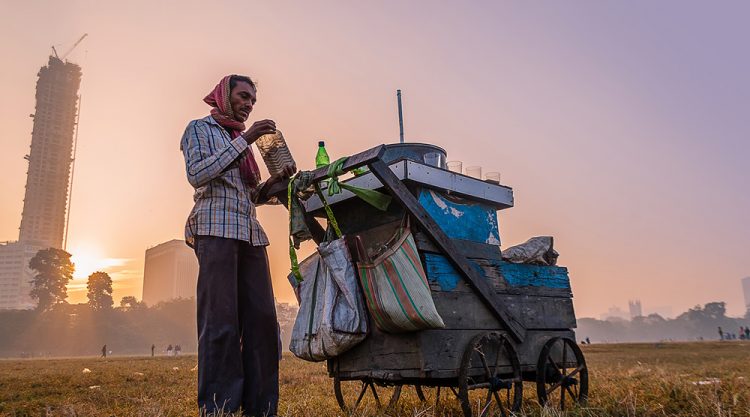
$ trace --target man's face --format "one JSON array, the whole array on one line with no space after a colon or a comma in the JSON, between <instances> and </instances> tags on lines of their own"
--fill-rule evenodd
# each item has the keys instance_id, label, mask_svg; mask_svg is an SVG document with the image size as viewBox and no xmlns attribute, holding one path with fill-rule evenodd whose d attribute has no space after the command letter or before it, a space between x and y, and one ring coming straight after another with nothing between
<instances>
[{"instance_id":1,"label":"man's face","mask_svg":"<svg viewBox=\"0 0 750 417\"><path fill-rule=\"evenodd\" d=\"M230 94L230 103L235 120L241 122L245 122L248 118L256 101L256 91L249 83L240 81L235 85Z\"/></svg>"}]
</instances>

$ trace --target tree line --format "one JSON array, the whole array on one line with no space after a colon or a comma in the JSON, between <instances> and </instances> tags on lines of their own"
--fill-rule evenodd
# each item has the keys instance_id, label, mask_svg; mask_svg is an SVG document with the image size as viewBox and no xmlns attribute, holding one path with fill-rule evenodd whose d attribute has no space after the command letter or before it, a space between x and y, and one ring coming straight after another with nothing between
<instances>
[{"instance_id":1,"label":"tree line","mask_svg":"<svg viewBox=\"0 0 750 417\"><path fill-rule=\"evenodd\" d=\"M722 302L709 302L702 306L698 305L672 319L668 319L656 314L635 317L631 320L617 319L599 320L592 318L579 318L576 333L579 340L588 337L593 343L610 342L646 342L669 341L684 341L734 339L740 340L745 339L743 330L750 325L750 311L743 317L727 317L726 312L726 304Z\"/></svg>"},{"instance_id":2,"label":"tree line","mask_svg":"<svg viewBox=\"0 0 750 417\"><path fill-rule=\"evenodd\" d=\"M196 298L176 299L149 306L132 296L124 296L116 307L112 295L112 280L106 272L97 271L88 276L87 291L88 302L84 304L71 304L67 302L67 285L71 281L75 269L70 254L65 251L53 248L40 250L29 262L29 267L35 271L30 294L38 304L34 310L10 310L0 311L0 357L88 356L99 355L104 344L115 355L150 355L153 343L156 355L165 354L168 345L180 345L184 353L197 352ZM283 348L288 345L294 318L294 310L277 305Z\"/></svg>"},{"instance_id":3,"label":"tree line","mask_svg":"<svg viewBox=\"0 0 750 417\"><path fill-rule=\"evenodd\" d=\"M61 249L49 248L39 250L29 262L29 267L35 272L30 293L31 298L37 301L37 311L46 311L58 305L67 303L67 286L72 279L75 267L71 260L71 254ZM96 271L89 276L87 282L87 295L89 307L94 310L107 310L113 308L114 302L112 295L112 279L106 272ZM121 306L137 303L136 297L128 296L121 299Z\"/></svg>"}]
</instances>

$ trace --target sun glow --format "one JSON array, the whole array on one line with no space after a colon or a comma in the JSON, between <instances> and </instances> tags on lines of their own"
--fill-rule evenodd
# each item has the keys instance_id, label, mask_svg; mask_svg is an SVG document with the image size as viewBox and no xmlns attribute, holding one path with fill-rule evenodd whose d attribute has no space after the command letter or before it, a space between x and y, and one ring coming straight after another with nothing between
<instances>
[{"instance_id":1,"label":"sun glow","mask_svg":"<svg viewBox=\"0 0 750 417\"><path fill-rule=\"evenodd\" d=\"M115 258L108 258L104 256L98 248L91 246L80 246L69 251L72 255L71 260L75 265L75 271L73 275L74 279L79 280L85 280L93 273L98 271L107 272L107 269L122 265L122 260Z\"/></svg>"}]
</instances>

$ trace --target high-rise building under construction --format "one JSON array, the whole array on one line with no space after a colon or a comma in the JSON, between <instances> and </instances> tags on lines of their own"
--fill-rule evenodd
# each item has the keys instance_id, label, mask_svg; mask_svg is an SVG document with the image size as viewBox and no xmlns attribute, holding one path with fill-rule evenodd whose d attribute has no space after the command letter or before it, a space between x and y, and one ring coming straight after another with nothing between
<instances>
[{"instance_id":1,"label":"high-rise building under construction","mask_svg":"<svg viewBox=\"0 0 750 417\"><path fill-rule=\"evenodd\" d=\"M82 72L78 65L50 56L48 64L40 69L36 89L36 102L30 151L25 157L29 162L23 208L18 241L0 243L0 309L33 308L35 304L29 296L32 274L28 267L29 260L41 248L63 248L73 157L74 135L76 129L79 97L78 93Z\"/></svg>"}]
</instances>

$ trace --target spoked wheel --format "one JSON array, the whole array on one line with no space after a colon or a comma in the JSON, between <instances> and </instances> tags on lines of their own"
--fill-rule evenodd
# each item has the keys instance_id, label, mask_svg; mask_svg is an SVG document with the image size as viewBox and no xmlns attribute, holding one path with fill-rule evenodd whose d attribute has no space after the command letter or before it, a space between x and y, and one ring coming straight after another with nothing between
<instances>
[{"instance_id":1,"label":"spoked wheel","mask_svg":"<svg viewBox=\"0 0 750 417\"><path fill-rule=\"evenodd\" d=\"M459 386L458 395L465 417L508 416L510 412L520 411L522 400L522 391L523 383L520 364L515 350L507 338L499 332L487 332L474 337L465 350L459 372Z\"/></svg>"},{"instance_id":2,"label":"spoked wheel","mask_svg":"<svg viewBox=\"0 0 750 417\"><path fill-rule=\"evenodd\" d=\"M537 390L538 400L541 405L548 407L558 407L561 411L576 403L581 404L586 403L588 392L588 371L582 351L574 341L567 338L555 337L546 342L540 354L537 366Z\"/></svg>"},{"instance_id":3,"label":"spoked wheel","mask_svg":"<svg viewBox=\"0 0 750 417\"><path fill-rule=\"evenodd\" d=\"M385 406L389 409L395 407L400 397L402 387L399 385L388 387L378 384L371 379L351 380L341 380L337 374L334 378L334 392L338 403L342 411L350 414L366 407L370 409L379 409L383 407L382 400L389 398Z\"/></svg>"}]
</instances>

